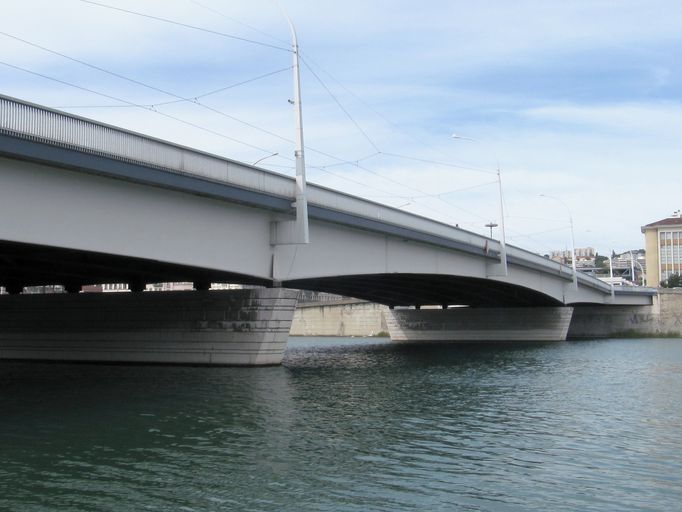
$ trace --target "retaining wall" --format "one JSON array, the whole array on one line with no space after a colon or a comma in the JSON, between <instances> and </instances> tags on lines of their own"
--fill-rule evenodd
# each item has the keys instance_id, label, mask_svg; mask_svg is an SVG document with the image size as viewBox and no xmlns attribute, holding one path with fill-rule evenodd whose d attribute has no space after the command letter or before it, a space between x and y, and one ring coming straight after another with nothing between
<instances>
[{"instance_id":1,"label":"retaining wall","mask_svg":"<svg viewBox=\"0 0 682 512\"><path fill-rule=\"evenodd\" d=\"M682 337L682 290L674 289L661 289L652 306L584 306L574 308L573 317L568 333L568 338L587 338L616 336L625 334L647 336L659 336L666 335ZM292 336L373 336L388 330L386 319L389 311L386 306L358 301L345 301L333 303L300 304L295 312L291 332Z\"/></svg>"},{"instance_id":2,"label":"retaining wall","mask_svg":"<svg viewBox=\"0 0 682 512\"><path fill-rule=\"evenodd\" d=\"M318 303L300 304L295 311L290 334L294 336L374 336L388 332L385 315L388 311L388 306L360 301L345 301L331 304L327 303Z\"/></svg>"}]
</instances>

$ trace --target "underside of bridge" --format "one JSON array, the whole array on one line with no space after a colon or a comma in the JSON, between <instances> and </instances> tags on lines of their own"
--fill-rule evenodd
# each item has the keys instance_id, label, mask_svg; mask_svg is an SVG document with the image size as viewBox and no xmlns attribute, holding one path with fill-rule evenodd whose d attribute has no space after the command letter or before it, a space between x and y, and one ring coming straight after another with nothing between
<instances>
[{"instance_id":1,"label":"underside of bridge","mask_svg":"<svg viewBox=\"0 0 682 512\"><path fill-rule=\"evenodd\" d=\"M433 305L467 305L475 307L533 307L556 306L562 305L550 297L532 290L495 281L458 276L423 274L372 274L366 275L339 276L315 279L306 279L286 281L282 284L289 288L315 290L368 300L368 301L392 306Z\"/></svg>"},{"instance_id":2,"label":"underside of bridge","mask_svg":"<svg viewBox=\"0 0 682 512\"><path fill-rule=\"evenodd\" d=\"M0 285L12 290L27 286L62 285L70 289L76 289L86 285L109 283L128 283L134 289L149 283L172 282L192 282L204 285L216 282L262 285L269 285L268 281L243 275L143 259L35 245L0 241Z\"/></svg>"},{"instance_id":3,"label":"underside of bridge","mask_svg":"<svg viewBox=\"0 0 682 512\"><path fill-rule=\"evenodd\" d=\"M207 288L210 283L217 282L272 286L269 280L222 271L166 263L159 261L43 246L2 241L0 245L0 285L15 293L25 286L62 285L75 292L85 285L108 283L128 283L132 289L142 289L146 283L172 282L194 282L196 287ZM550 297L528 289L491 280L442 275L420 274L368 274L283 281L282 287L328 292L392 306L433 305L464 305L483 307L536 307L561 305Z\"/></svg>"}]
</instances>

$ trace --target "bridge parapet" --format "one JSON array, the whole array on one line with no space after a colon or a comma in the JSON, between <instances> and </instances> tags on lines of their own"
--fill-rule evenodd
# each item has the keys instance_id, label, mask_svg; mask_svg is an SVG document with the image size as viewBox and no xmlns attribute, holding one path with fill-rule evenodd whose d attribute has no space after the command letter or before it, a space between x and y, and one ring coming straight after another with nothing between
<instances>
[{"instance_id":1,"label":"bridge parapet","mask_svg":"<svg viewBox=\"0 0 682 512\"><path fill-rule=\"evenodd\" d=\"M14 136L132 163L140 164L173 172L188 174L222 182L228 182L242 187L282 196L293 196L293 180L289 177L214 155L92 120L0 95L0 132Z\"/></svg>"}]
</instances>

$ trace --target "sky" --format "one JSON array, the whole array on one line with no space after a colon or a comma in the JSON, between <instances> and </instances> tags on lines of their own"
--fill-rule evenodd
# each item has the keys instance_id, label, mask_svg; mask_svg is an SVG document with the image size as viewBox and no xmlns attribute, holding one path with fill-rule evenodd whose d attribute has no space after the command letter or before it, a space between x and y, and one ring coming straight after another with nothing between
<instances>
[{"instance_id":1,"label":"sky","mask_svg":"<svg viewBox=\"0 0 682 512\"><path fill-rule=\"evenodd\" d=\"M675 0L479 0L426 0L419 2L396 0L279 0L296 27L302 58L303 117L308 181L488 235L487 223L501 224L496 168L500 168L507 242L541 254L570 248L572 219L576 247L593 247L602 254L640 248L645 244L639 227L666 217L682 206L682 4ZM111 124L252 164L293 176L294 126L291 38L287 19L274 0L6 0L0 20L0 93Z\"/></svg>"}]
</instances>

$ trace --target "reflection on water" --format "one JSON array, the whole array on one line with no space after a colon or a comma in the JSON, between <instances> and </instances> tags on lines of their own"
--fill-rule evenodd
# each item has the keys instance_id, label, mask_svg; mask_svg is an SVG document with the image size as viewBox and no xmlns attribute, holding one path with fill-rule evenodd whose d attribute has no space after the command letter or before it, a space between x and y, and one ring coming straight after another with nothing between
<instances>
[{"instance_id":1,"label":"reflection on water","mask_svg":"<svg viewBox=\"0 0 682 512\"><path fill-rule=\"evenodd\" d=\"M253 511L548 510L674 510L682 499L682 340L618 340L576 343L477 345L396 345L383 341L355 339L293 339L281 368L212 368L0 363L0 510L246 510Z\"/></svg>"}]
</instances>

